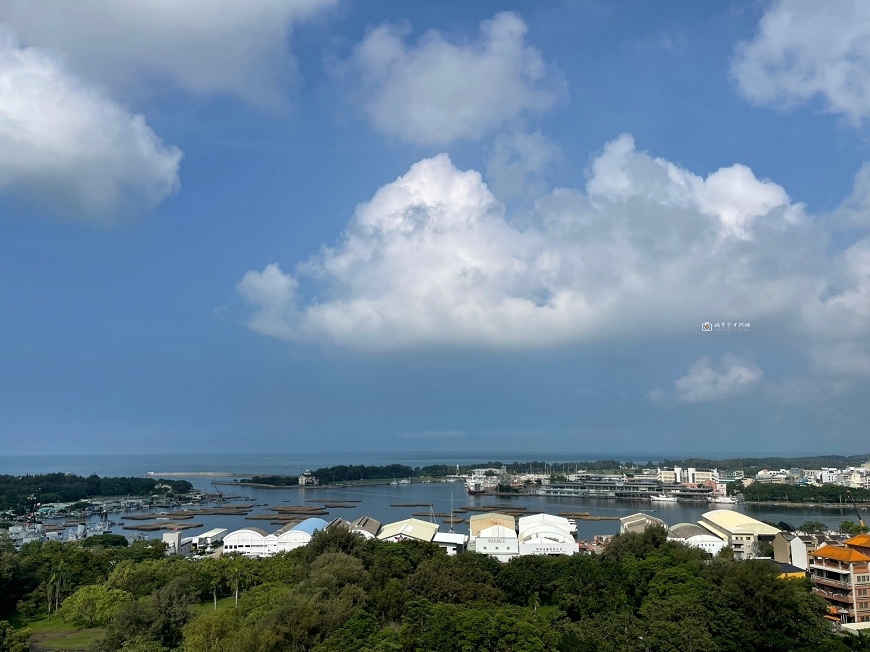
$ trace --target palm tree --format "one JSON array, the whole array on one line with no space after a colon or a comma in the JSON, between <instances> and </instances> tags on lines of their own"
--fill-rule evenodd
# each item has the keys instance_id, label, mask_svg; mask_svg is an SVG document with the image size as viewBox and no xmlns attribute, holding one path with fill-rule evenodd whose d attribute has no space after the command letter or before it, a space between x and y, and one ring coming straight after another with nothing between
<instances>
[{"instance_id":1,"label":"palm tree","mask_svg":"<svg viewBox=\"0 0 870 652\"><path fill-rule=\"evenodd\" d=\"M68 567L64 562L60 562L55 568L52 576L52 580L54 584L55 612L57 612L59 608L60 598L62 593L69 581L70 577L70 573Z\"/></svg>"},{"instance_id":2,"label":"palm tree","mask_svg":"<svg viewBox=\"0 0 870 652\"><path fill-rule=\"evenodd\" d=\"M528 605L533 608L534 613L536 613L537 609L540 605L540 600L539 596L537 592L535 592L529 597Z\"/></svg>"}]
</instances>

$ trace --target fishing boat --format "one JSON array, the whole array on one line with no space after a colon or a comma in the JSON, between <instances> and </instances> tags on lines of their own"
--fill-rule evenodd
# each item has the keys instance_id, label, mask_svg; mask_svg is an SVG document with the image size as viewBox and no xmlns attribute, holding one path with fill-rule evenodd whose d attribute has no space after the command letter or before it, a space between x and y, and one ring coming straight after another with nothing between
<instances>
[{"instance_id":1,"label":"fishing boat","mask_svg":"<svg viewBox=\"0 0 870 652\"><path fill-rule=\"evenodd\" d=\"M652 494L649 499L653 502L662 502L677 503L677 497L673 495L663 494Z\"/></svg>"},{"instance_id":2,"label":"fishing boat","mask_svg":"<svg viewBox=\"0 0 870 652\"><path fill-rule=\"evenodd\" d=\"M736 504L739 502L734 497L728 496L712 496L708 498L708 502L712 504Z\"/></svg>"},{"instance_id":3,"label":"fishing boat","mask_svg":"<svg viewBox=\"0 0 870 652\"><path fill-rule=\"evenodd\" d=\"M483 485L481 482L468 480L466 483L467 494L472 495L480 495L485 494L485 490Z\"/></svg>"}]
</instances>

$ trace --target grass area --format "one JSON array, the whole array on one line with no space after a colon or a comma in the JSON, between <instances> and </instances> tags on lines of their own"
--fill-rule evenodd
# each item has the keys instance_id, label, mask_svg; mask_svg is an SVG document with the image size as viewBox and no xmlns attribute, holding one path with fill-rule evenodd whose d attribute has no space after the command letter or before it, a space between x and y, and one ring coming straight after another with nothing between
<instances>
[{"instance_id":1,"label":"grass area","mask_svg":"<svg viewBox=\"0 0 870 652\"><path fill-rule=\"evenodd\" d=\"M92 643L104 633L104 628L87 628L71 622L66 622L59 616L53 616L50 620L47 616L42 615L31 618L25 618L16 612L9 620L13 627L18 628L28 627L34 632L29 642L42 648L74 651L87 650Z\"/></svg>"},{"instance_id":2,"label":"grass area","mask_svg":"<svg viewBox=\"0 0 870 652\"><path fill-rule=\"evenodd\" d=\"M227 597L219 598L217 604L218 610L233 608L235 605L235 596L229 596ZM200 604L195 607L197 613L204 614L214 612L214 601L208 601Z\"/></svg>"},{"instance_id":3,"label":"grass area","mask_svg":"<svg viewBox=\"0 0 870 652\"><path fill-rule=\"evenodd\" d=\"M54 650L74 651L78 652L88 650L97 639L102 636L105 630L101 628L93 628L91 629L80 629L76 631L34 634L29 641L31 645L35 645L41 648L46 648Z\"/></svg>"}]
</instances>

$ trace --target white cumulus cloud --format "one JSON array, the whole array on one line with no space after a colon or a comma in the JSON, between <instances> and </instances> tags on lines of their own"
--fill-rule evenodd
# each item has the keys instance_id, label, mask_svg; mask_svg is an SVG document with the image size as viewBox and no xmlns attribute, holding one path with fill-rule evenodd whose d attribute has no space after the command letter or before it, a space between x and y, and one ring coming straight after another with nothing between
<instances>
[{"instance_id":1,"label":"white cumulus cloud","mask_svg":"<svg viewBox=\"0 0 870 652\"><path fill-rule=\"evenodd\" d=\"M111 99L103 90L74 76L55 58L37 47L22 48L8 30L0 29L0 189L51 204L65 214L73 214L97 220L110 220L116 210L132 201L135 206L156 204L177 190L179 184L178 171L182 154L177 148L165 146L146 123L143 116L132 113Z\"/></svg>"},{"instance_id":2,"label":"white cumulus cloud","mask_svg":"<svg viewBox=\"0 0 870 652\"><path fill-rule=\"evenodd\" d=\"M702 357L690 367L687 374L675 381L674 386L676 396L679 401L689 403L700 403L727 399L746 394L761 380L763 373L759 367L750 361L743 359L732 354L725 354L718 368L713 367L710 357Z\"/></svg>"},{"instance_id":3,"label":"white cumulus cloud","mask_svg":"<svg viewBox=\"0 0 870 652\"><path fill-rule=\"evenodd\" d=\"M789 107L816 98L822 99L828 111L845 115L856 122L870 114L870 4L864 0L838 0L834 2L820 2L816 0L779 0L773 4L760 21L758 32L754 39L738 44L732 70L742 92L748 99L759 104Z\"/></svg>"},{"instance_id":4,"label":"white cumulus cloud","mask_svg":"<svg viewBox=\"0 0 870 652\"><path fill-rule=\"evenodd\" d=\"M285 84L296 76L296 64L287 44L294 24L336 4L337 0L187 0L76 0L72 2L56 2L52 0L0 0L0 22L8 22L27 43L64 52L76 69L113 85L127 87L149 78L170 82L194 92L230 92L259 104L273 104L282 102Z\"/></svg>"},{"instance_id":5,"label":"white cumulus cloud","mask_svg":"<svg viewBox=\"0 0 870 652\"><path fill-rule=\"evenodd\" d=\"M537 200L534 222L521 227L512 223L476 171L459 171L445 154L418 162L403 176L379 189L370 202L360 205L340 240L286 274L273 264L261 272L249 272L239 290L257 308L250 323L256 331L289 339L330 341L353 347L381 349L414 346L540 347L566 343L695 331L703 321L739 315L758 324L767 320L815 338L818 327L839 310L838 318L854 326L836 336L837 341L864 334L869 319L862 301L868 280L861 276L865 244L832 259L825 230L773 182L756 178L746 166L737 165L702 176L636 149L632 137L624 135L607 144L590 165L585 189L556 189ZM841 269L839 286L831 287L835 269Z\"/></svg>"},{"instance_id":6,"label":"white cumulus cloud","mask_svg":"<svg viewBox=\"0 0 870 652\"><path fill-rule=\"evenodd\" d=\"M406 44L405 39L410 30L408 25L383 25L371 30L356 48L350 61L342 67L344 72L358 78L360 99L364 110L375 127L381 131L414 143L443 145L459 139L477 140L494 128L527 112L540 112L551 107L564 92L565 84L560 74L545 62L539 50L525 43L526 24L514 13L500 13L480 24L480 39L471 43L452 43L437 31L429 31L414 45Z\"/></svg>"}]
</instances>

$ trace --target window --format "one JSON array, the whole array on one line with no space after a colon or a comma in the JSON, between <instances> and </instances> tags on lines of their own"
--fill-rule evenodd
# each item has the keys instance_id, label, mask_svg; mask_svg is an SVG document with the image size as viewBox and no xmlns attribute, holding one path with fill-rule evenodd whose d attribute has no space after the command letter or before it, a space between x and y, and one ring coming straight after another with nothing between
<instances>
[{"instance_id":1,"label":"window","mask_svg":"<svg viewBox=\"0 0 870 652\"><path fill-rule=\"evenodd\" d=\"M858 604L858 608L861 609L867 609L868 607L868 603L866 602L859 602Z\"/></svg>"}]
</instances>

